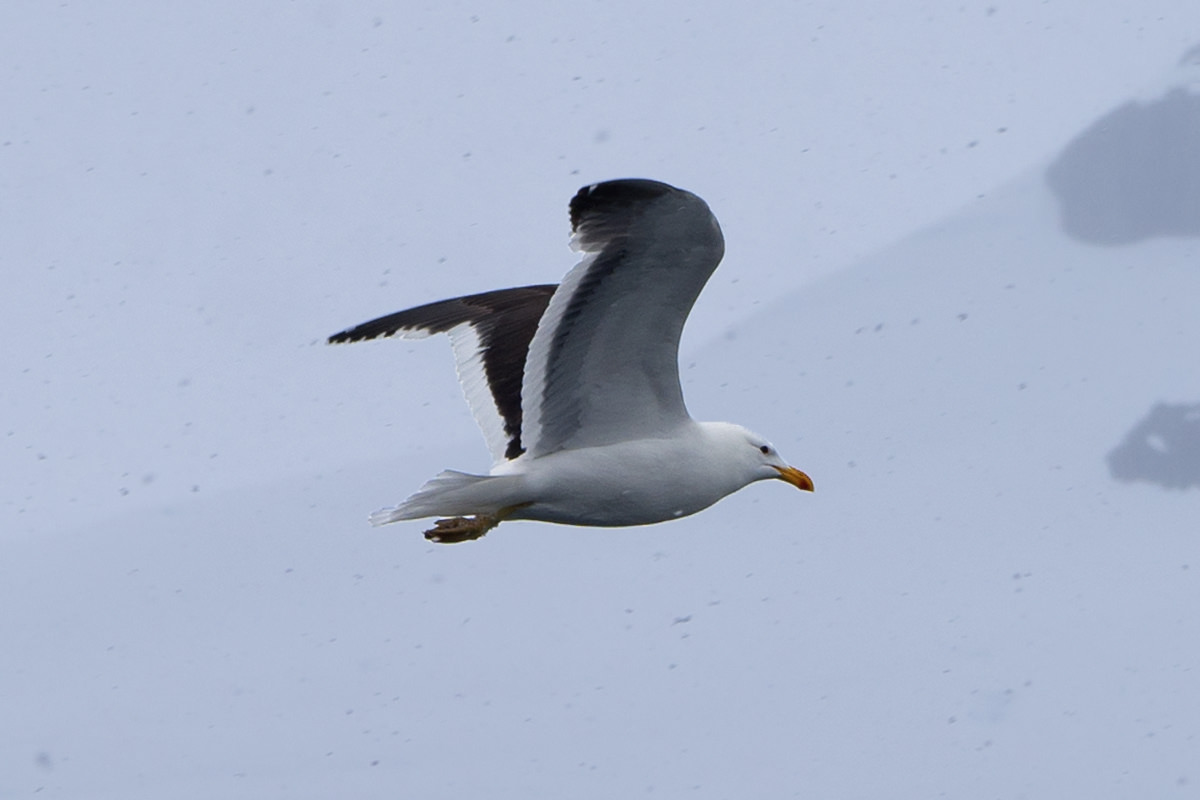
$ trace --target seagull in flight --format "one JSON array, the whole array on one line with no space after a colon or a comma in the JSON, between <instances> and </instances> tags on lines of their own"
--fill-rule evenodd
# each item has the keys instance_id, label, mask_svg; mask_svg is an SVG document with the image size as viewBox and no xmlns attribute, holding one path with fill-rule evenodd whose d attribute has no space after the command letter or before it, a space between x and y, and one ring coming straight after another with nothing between
<instances>
[{"instance_id":1,"label":"seagull in flight","mask_svg":"<svg viewBox=\"0 0 1200 800\"><path fill-rule=\"evenodd\" d=\"M505 519L607 527L645 525L692 515L751 483L772 478L812 492L810 476L786 463L769 441L737 424L693 421L685 406L678 374L678 347L684 323L697 297L724 254L724 240L716 219L702 198L686 191L648 179L621 179L584 186L570 202L571 246L584 256L560 283L508 288L431 303L381 317L329 336L330 344L397 336L412 338L448 333L464 394L490 448L494 463L488 476L445 469L400 504L371 514L372 525L440 516L425 537L447 544L478 539Z\"/></svg>"}]
</instances>

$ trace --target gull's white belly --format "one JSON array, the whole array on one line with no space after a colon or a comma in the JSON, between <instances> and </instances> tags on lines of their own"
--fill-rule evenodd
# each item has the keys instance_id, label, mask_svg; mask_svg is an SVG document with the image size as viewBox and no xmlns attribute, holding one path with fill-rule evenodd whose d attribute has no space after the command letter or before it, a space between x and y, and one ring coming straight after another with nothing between
<instances>
[{"instance_id":1,"label":"gull's white belly","mask_svg":"<svg viewBox=\"0 0 1200 800\"><path fill-rule=\"evenodd\" d=\"M712 466L710 453L705 453L702 441L661 439L636 441L560 452L531 460L520 466L531 504L513 513L511 517L570 524L600 526L624 526L654 523L689 515L705 508L741 487Z\"/></svg>"}]
</instances>

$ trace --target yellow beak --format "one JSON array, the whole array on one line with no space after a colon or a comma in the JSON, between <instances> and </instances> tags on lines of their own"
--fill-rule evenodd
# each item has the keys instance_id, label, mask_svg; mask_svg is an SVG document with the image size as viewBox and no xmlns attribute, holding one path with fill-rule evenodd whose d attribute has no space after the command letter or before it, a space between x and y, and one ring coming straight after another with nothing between
<instances>
[{"instance_id":1,"label":"yellow beak","mask_svg":"<svg viewBox=\"0 0 1200 800\"><path fill-rule=\"evenodd\" d=\"M785 467L778 467L774 467L779 473L779 478L801 490L812 492L814 488L811 478L805 473L791 466Z\"/></svg>"}]
</instances>

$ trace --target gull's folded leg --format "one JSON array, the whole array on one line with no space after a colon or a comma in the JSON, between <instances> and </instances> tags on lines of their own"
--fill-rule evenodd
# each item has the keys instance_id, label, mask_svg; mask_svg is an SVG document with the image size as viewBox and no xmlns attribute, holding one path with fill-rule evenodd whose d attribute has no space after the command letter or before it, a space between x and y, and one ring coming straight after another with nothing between
<instances>
[{"instance_id":1,"label":"gull's folded leg","mask_svg":"<svg viewBox=\"0 0 1200 800\"><path fill-rule=\"evenodd\" d=\"M436 520L435 527L426 531L424 535L427 540L438 543L459 543L480 538L490 530L498 525L501 520L493 515L481 514L474 517L458 517Z\"/></svg>"},{"instance_id":2,"label":"gull's folded leg","mask_svg":"<svg viewBox=\"0 0 1200 800\"><path fill-rule=\"evenodd\" d=\"M459 543L479 539L518 509L531 504L523 503L502 508L494 514L479 514L473 517L458 517L436 520L434 528L427 530L424 535L427 540L438 543Z\"/></svg>"}]
</instances>

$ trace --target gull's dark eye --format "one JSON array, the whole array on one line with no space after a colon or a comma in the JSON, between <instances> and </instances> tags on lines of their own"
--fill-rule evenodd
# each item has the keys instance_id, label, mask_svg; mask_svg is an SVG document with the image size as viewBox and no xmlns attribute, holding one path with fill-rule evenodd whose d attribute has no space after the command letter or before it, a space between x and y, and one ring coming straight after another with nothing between
<instances>
[{"instance_id":1,"label":"gull's dark eye","mask_svg":"<svg viewBox=\"0 0 1200 800\"><path fill-rule=\"evenodd\" d=\"M760 452L765 455L769 455L772 449L767 445L760 445Z\"/></svg>"}]
</instances>

